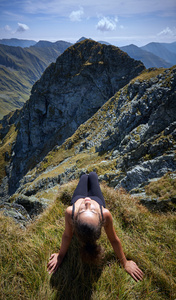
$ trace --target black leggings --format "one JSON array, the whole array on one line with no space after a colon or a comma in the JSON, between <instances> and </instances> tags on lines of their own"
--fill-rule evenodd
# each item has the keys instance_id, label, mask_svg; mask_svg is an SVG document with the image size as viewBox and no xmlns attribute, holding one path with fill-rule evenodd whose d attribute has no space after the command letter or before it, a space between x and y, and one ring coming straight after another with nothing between
<instances>
[{"instance_id":1,"label":"black leggings","mask_svg":"<svg viewBox=\"0 0 176 300\"><path fill-rule=\"evenodd\" d=\"M89 197L105 207L105 201L101 191L100 186L98 181L98 177L96 173L95 172L91 172L88 176L87 174L82 175L76 188L73 194L72 201L71 199L71 204L75 203L79 198L82 198Z\"/></svg>"}]
</instances>

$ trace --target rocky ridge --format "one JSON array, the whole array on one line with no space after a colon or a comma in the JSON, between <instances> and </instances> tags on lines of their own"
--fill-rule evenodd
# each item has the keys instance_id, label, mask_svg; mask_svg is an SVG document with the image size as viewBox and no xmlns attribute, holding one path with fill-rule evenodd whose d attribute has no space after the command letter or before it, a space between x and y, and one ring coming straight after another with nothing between
<instances>
[{"instance_id":1,"label":"rocky ridge","mask_svg":"<svg viewBox=\"0 0 176 300\"><path fill-rule=\"evenodd\" d=\"M39 212L47 206L50 201L55 198L58 187L70 180L79 178L80 174L84 172L89 172L93 170L97 172L100 180L104 180L111 186L115 188L123 187L132 193L139 192L147 184L152 180L157 180L168 172L174 172L176 169L175 155L176 147L176 66L169 69L154 69L144 70L138 77L134 78L123 87L98 109L98 105L94 98L94 104L97 104L96 113L93 106L93 115L86 121L80 125L71 136L70 130L66 141L63 137L63 132L61 126L60 141L57 134L55 136L55 145L49 137L52 133L45 137L43 128L37 133L43 137L43 145L48 150L46 138L52 149L47 155L43 155L43 160L35 164L33 169L32 166L26 175L20 177L19 187L9 201L25 207L27 212L31 217ZM24 160L22 164L26 163L25 157L30 157L29 153L27 149L27 145L32 145L32 149L31 153L35 153L35 144L39 152L41 143L37 142L33 132L33 143L25 143L24 128L27 133L26 138L30 138L29 124L37 124L28 122L24 113L28 112L24 110L19 126L19 115L14 121L20 128L16 143L19 147L18 141L24 142L21 153ZM39 114L41 123L45 129L45 123L42 118L42 101L38 107L34 101L35 105L30 106L35 110L31 120L36 120L37 110ZM12 162L20 162L16 158L10 162L8 169L12 166ZM33 100L38 99L34 92L29 102ZM51 91L54 84L52 80L51 87L49 82L47 88ZM78 120L79 114L77 115L75 110L74 121ZM42 81L47 82L43 77L37 86L40 87ZM39 96L39 90L36 85L34 89ZM6 126L2 128L6 128L10 121L6 119ZM15 152L15 145L12 150ZM69 68L64 68L65 72ZM51 97L49 93L47 97ZM26 128L23 124L27 124Z\"/></svg>"},{"instance_id":2,"label":"rocky ridge","mask_svg":"<svg viewBox=\"0 0 176 300\"><path fill-rule=\"evenodd\" d=\"M55 146L53 150L33 169L21 180L20 186L15 194L10 198L16 203L21 204L27 200L34 199L39 202L45 207L48 193L51 193L53 200L57 187L71 180L76 179L84 172L97 171L100 181L105 180L108 184L116 189L122 187L136 196L138 192L144 201L146 198L143 192L142 196L143 187L153 180L157 180L168 172L174 173L176 170L176 162L175 158L176 146L176 93L175 89L176 83L176 67L164 70L146 70L138 77L134 79L111 98L87 121L78 128L75 133L60 146Z\"/></svg>"},{"instance_id":3,"label":"rocky ridge","mask_svg":"<svg viewBox=\"0 0 176 300\"><path fill-rule=\"evenodd\" d=\"M119 91L106 103L102 107L96 114L85 123L81 125L72 137L68 139L61 147L53 150L52 155L57 156L60 151L73 149L71 157L63 160L56 166L67 165L73 156L81 157L84 153L92 155L92 161L94 155L99 157L103 166L100 172L101 178L109 181L110 185L116 188L121 186L129 191L148 182L149 179L162 177L167 171L174 171L176 167L175 157L176 145L176 93L175 89L176 83L176 67L162 71L158 70L146 71ZM43 163L38 165L37 169L38 175L43 171L43 167L48 160L47 156ZM68 180L72 178L73 166L68 172ZM109 170L112 170L112 163L114 164L112 172L107 172L108 167L103 171L105 165L110 165ZM45 172L49 174L52 163ZM91 167L88 163L86 171ZM75 169L79 170L76 164ZM94 167L96 170L96 163Z\"/></svg>"},{"instance_id":4,"label":"rocky ridge","mask_svg":"<svg viewBox=\"0 0 176 300\"><path fill-rule=\"evenodd\" d=\"M67 49L63 54L58 57L57 61L49 66L44 73L39 81L33 86L30 99L25 104L19 115L16 123L17 133L17 137L12 150L13 155L10 162L7 172L8 179L8 194L14 193L19 184L19 180L32 168L56 145L61 145L68 137L72 135L79 126L88 119L116 92L142 71L144 67L142 63L133 59L116 47L110 46L102 45L91 40L85 40ZM9 127L4 125L6 118L2 122L3 131Z\"/></svg>"}]
</instances>

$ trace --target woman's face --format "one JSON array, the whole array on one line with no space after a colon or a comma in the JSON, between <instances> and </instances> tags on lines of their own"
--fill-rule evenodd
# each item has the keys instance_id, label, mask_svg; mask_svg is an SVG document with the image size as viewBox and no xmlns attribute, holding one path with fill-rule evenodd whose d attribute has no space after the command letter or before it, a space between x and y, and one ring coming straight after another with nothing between
<instances>
[{"instance_id":1,"label":"woman's face","mask_svg":"<svg viewBox=\"0 0 176 300\"><path fill-rule=\"evenodd\" d=\"M84 222L93 224L94 225L98 225L98 224L100 220L100 216L99 207L96 206L92 200L88 197L86 197L81 203L78 210L78 218Z\"/></svg>"}]
</instances>

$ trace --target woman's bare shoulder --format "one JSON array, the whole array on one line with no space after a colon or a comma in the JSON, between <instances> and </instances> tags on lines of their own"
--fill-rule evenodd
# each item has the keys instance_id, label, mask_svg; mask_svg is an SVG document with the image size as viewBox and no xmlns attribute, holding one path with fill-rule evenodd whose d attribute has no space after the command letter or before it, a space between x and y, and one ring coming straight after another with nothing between
<instances>
[{"instance_id":1,"label":"woman's bare shoulder","mask_svg":"<svg viewBox=\"0 0 176 300\"><path fill-rule=\"evenodd\" d=\"M70 206L66 208L65 214L69 216L72 216L72 206Z\"/></svg>"},{"instance_id":2,"label":"woman's bare shoulder","mask_svg":"<svg viewBox=\"0 0 176 300\"><path fill-rule=\"evenodd\" d=\"M70 224L71 226L72 224L72 206L71 206L67 207L67 208L65 212L65 219L66 223Z\"/></svg>"},{"instance_id":3,"label":"woman's bare shoulder","mask_svg":"<svg viewBox=\"0 0 176 300\"><path fill-rule=\"evenodd\" d=\"M103 213L106 217L107 216L111 215L110 211L106 208L103 208Z\"/></svg>"},{"instance_id":4,"label":"woman's bare shoulder","mask_svg":"<svg viewBox=\"0 0 176 300\"><path fill-rule=\"evenodd\" d=\"M103 210L103 214L105 223L104 222L105 227L112 219L112 216L110 211L108 209L104 208Z\"/></svg>"}]
</instances>

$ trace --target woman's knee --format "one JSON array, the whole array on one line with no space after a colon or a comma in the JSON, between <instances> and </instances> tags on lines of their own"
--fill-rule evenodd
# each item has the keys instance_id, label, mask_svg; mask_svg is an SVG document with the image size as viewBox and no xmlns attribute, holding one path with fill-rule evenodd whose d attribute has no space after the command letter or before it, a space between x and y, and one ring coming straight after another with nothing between
<instances>
[{"instance_id":1,"label":"woman's knee","mask_svg":"<svg viewBox=\"0 0 176 300\"><path fill-rule=\"evenodd\" d=\"M98 180L98 176L96 172L90 172L89 174L89 178L95 179Z\"/></svg>"},{"instance_id":2,"label":"woman's knee","mask_svg":"<svg viewBox=\"0 0 176 300\"><path fill-rule=\"evenodd\" d=\"M83 178L87 179L88 175L86 174L82 174L80 178L81 179L85 179Z\"/></svg>"}]
</instances>

